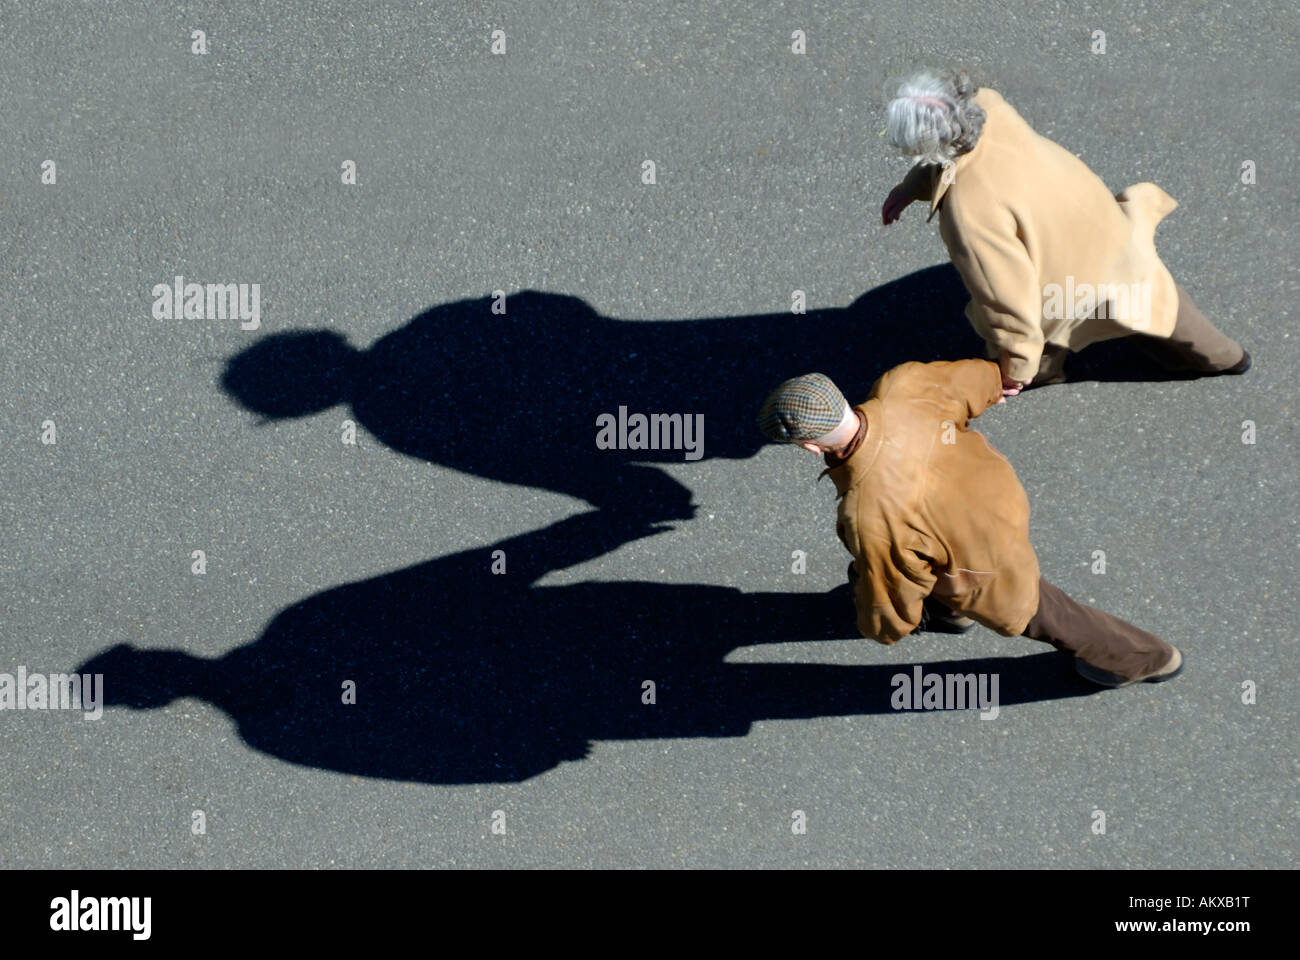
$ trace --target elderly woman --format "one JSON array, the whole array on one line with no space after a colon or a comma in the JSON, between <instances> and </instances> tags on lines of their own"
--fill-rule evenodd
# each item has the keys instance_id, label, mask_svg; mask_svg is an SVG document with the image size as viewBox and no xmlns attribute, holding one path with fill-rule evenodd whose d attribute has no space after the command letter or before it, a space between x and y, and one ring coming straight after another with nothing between
<instances>
[{"instance_id":1,"label":"elderly woman","mask_svg":"<svg viewBox=\"0 0 1300 960\"><path fill-rule=\"evenodd\" d=\"M912 169L882 204L882 220L888 226L916 199L929 202L930 218L940 214L940 233L972 298L965 313L1002 369L1005 395L1014 395L1032 382L1040 385L1063 380L1065 354L1104 339L1129 336L1170 370L1198 375L1241 374L1251 366L1248 352L1209 323L1162 263L1154 246L1154 227L1178 204L1154 183L1136 183L1115 196L1077 156L1035 132L995 90L975 87L963 73L938 74L922 71L903 81L889 106L887 130L890 143L914 160Z\"/></svg>"}]
</instances>

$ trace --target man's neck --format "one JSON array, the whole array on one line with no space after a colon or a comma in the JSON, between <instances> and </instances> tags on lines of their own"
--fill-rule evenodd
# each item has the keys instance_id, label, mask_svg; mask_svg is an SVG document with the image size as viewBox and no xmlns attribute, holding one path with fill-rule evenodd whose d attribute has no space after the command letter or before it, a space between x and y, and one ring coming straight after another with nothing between
<instances>
[{"instance_id":1,"label":"man's neck","mask_svg":"<svg viewBox=\"0 0 1300 960\"><path fill-rule=\"evenodd\" d=\"M867 432L867 426L865 418L859 410L854 408L853 412L857 421L857 428L852 438L846 443L838 447L826 451L824 458L828 467L835 467L841 465L849 459L860 445Z\"/></svg>"}]
</instances>

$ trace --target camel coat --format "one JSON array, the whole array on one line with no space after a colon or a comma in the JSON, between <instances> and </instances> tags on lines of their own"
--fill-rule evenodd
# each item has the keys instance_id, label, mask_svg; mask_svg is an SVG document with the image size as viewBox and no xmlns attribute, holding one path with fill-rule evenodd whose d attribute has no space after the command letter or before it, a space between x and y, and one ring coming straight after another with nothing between
<instances>
[{"instance_id":1,"label":"camel coat","mask_svg":"<svg viewBox=\"0 0 1300 960\"><path fill-rule=\"evenodd\" d=\"M1168 338L1175 324L1178 302L1174 280L1156 253L1154 227L1178 204L1153 183L1137 183L1115 196L1077 156L1035 132L996 91L982 87L973 99L988 115L975 148L947 167L915 165L901 185L914 199L930 201L930 218L939 212L941 234L971 296L965 316L994 351L1007 355L1007 375L1022 382L1037 374L1045 343L1076 351L1096 341L1138 333Z\"/></svg>"},{"instance_id":2,"label":"camel coat","mask_svg":"<svg viewBox=\"0 0 1300 960\"><path fill-rule=\"evenodd\" d=\"M837 534L854 558L857 625L862 635L890 645L914 630L920 621L924 599L932 594L947 606L1007 636L1021 635L1038 609L1039 566L1028 536L1029 501L1011 465L982 435L968 429L968 422L1002 397L999 365L979 358L952 362L906 363L887 372L874 385L868 400L856 408L866 418L867 434L847 460L827 471L839 492Z\"/></svg>"}]
</instances>

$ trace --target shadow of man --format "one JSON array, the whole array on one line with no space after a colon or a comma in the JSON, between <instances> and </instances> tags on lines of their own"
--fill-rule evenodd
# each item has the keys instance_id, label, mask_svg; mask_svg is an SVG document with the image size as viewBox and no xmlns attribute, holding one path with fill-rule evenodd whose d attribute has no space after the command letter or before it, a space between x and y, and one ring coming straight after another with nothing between
<instances>
[{"instance_id":1,"label":"shadow of man","mask_svg":"<svg viewBox=\"0 0 1300 960\"><path fill-rule=\"evenodd\" d=\"M782 379L820 369L852 395L864 397L877 375L905 360L948 359L977 355L982 347L961 313L967 294L951 264L924 269L866 293L846 309L671 321L615 319L601 316L578 297L527 290L506 298L506 314L493 315L488 297L434 306L362 351L331 330L307 330L268 335L227 362L221 386L244 407L272 419L299 417L348 403L357 422L393 450L480 477L567 494L595 507L653 521L693 517L692 491L653 464L753 456L764 442L754 420L764 395ZM704 432L701 457L680 449L598 449L597 420L603 413L618 417L620 406L628 413L702 415Z\"/></svg>"},{"instance_id":2,"label":"shadow of man","mask_svg":"<svg viewBox=\"0 0 1300 960\"><path fill-rule=\"evenodd\" d=\"M891 713L892 677L912 670L892 652L890 665L728 664L725 655L741 646L857 637L848 585L826 593L747 593L727 587L636 582L591 582L555 587L537 586L542 577L663 529L590 511L481 549L468 550L316 594L278 613L256 641L216 659L197 658L181 650L140 651L124 644L108 649L77 669L104 675L104 706L161 707L178 697L201 697L230 714L249 746L295 764L372 777L442 784L520 781L586 756L591 740L745 736L754 720ZM1043 654L926 664L926 671L999 675L999 705L1096 693L1055 650ZM491 573L496 551L504 551L505 574ZM343 702L348 682L355 684L355 703Z\"/></svg>"}]
</instances>

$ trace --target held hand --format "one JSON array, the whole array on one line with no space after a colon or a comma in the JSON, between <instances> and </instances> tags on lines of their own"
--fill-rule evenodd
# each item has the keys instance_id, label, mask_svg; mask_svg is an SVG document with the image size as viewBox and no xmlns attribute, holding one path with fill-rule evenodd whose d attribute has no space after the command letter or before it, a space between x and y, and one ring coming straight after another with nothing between
<instances>
[{"instance_id":1,"label":"held hand","mask_svg":"<svg viewBox=\"0 0 1300 960\"><path fill-rule=\"evenodd\" d=\"M891 190L883 204L881 212L883 225L888 225L898 220L905 208L913 202L913 198L906 192L902 186L897 186Z\"/></svg>"},{"instance_id":2,"label":"held hand","mask_svg":"<svg viewBox=\"0 0 1300 960\"><path fill-rule=\"evenodd\" d=\"M1004 351L1000 351L998 359L1002 381L1002 394L1003 398L1017 395L1032 382L1032 377L1024 381L1017 380L1008 375L1008 371L1013 359Z\"/></svg>"},{"instance_id":3,"label":"held hand","mask_svg":"<svg viewBox=\"0 0 1300 960\"><path fill-rule=\"evenodd\" d=\"M1002 381L1002 398L997 402L1004 403L1006 397L1012 396L1016 396L1032 382L1032 378L1023 382L1015 380L1003 374Z\"/></svg>"}]
</instances>

